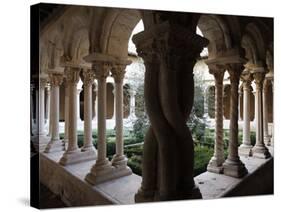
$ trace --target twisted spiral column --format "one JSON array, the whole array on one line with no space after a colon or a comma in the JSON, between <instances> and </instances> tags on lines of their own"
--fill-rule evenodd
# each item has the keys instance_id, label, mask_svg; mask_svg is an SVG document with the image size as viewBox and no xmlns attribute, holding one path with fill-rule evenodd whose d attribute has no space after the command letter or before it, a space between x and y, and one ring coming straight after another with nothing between
<instances>
[{"instance_id":1,"label":"twisted spiral column","mask_svg":"<svg viewBox=\"0 0 281 212\"><path fill-rule=\"evenodd\" d=\"M228 65L227 69L229 73L230 77L231 87L231 97L230 120L230 127L229 125L230 132L229 137L228 156L226 160L223 165L224 173L226 175L232 176L235 177L241 177L247 174L247 170L244 165L241 161L238 154L238 90L240 75L242 71L243 66L240 64L230 64L232 65Z\"/></svg>"}]
</instances>

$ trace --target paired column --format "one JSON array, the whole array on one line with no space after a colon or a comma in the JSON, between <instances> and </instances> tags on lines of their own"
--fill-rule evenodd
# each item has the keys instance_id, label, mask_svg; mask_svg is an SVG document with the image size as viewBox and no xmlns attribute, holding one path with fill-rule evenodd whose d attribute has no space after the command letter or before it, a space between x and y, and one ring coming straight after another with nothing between
<instances>
[{"instance_id":1,"label":"paired column","mask_svg":"<svg viewBox=\"0 0 281 212\"><path fill-rule=\"evenodd\" d=\"M256 120L255 118L256 124L255 122L256 128L256 143L252 150L253 154L254 157L263 158L267 158L271 156L267 148L264 143L263 128L263 115L262 94L263 82L265 74L264 68L263 67L259 67L252 70L253 75L255 84L256 84L255 103L255 114Z\"/></svg>"},{"instance_id":2,"label":"paired column","mask_svg":"<svg viewBox=\"0 0 281 212\"><path fill-rule=\"evenodd\" d=\"M98 151L96 163L95 163L86 177L85 180L92 184L97 184L108 180L113 178L113 168L107 157L106 142L106 105L107 107L106 100L106 79L109 74L110 67L107 63L103 62L96 63L96 61L93 65L94 74L97 79L98 83L98 145Z\"/></svg>"},{"instance_id":3,"label":"paired column","mask_svg":"<svg viewBox=\"0 0 281 212\"><path fill-rule=\"evenodd\" d=\"M41 136L46 134L44 129L45 121L45 89L47 81L46 79L42 78L40 79L39 92L39 135L41 135Z\"/></svg>"},{"instance_id":4,"label":"paired column","mask_svg":"<svg viewBox=\"0 0 281 212\"><path fill-rule=\"evenodd\" d=\"M266 78L264 79L263 88L262 96L263 98L263 122L264 138L264 143L269 146L270 144L270 137L268 131L268 92L267 94L268 88L268 84L270 83L268 79Z\"/></svg>"},{"instance_id":5,"label":"paired column","mask_svg":"<svg viewBox=\"0 0 281 212\"><path fill-rule=\"evenodd\" d=\"M96 158L97 153L95 147L93 146L92 133L92 85L94 81L94 76L92 71L88 69L84 69L83 72L83 77L82 79L84 87L84 144L82 150L84 152L92 152L91 154Z\"/></svg>"},{"instance_id":6,"label":"paired column","mask_svg":"<svg viewBox=\"0 0 281 212\"><path fill-rule=\"evenodd\" d=\"M114 79L115 83L115 109L116 115L115 113L116 125L116 153L113 158L112 163L113 167L114 166L121 171L122 171L122 175L127 175L132 174L131 168L127 167L127 159L124 153L123 129L123 80L124 78L126 65L115 65L112 69L112 75Z\"/></svg>"},{"instance_id":7,"label":"paired column","mask_svg":"<svg viewBox=\"0 0 281 212\"><path fill-rule=\"evenodd\" d=\"M230 129L229 139L228 156L226 160L223 165L224 173L226 175L228 175L234 177L243 177L246 173L247 175L247 170L244 165L241 161L238 154L238 91L240 75L242 71L243 66L238 63L234 63L236 64L231 64L227 66L227 70L228 70L230 76L231 88L231 97L230 120L230 125L229 129Z\"/></svg>"},{"instance_id":8,"label":"paired column","mask_svg":"<svg viewBox=\"0 0 281 212\"><path fill-rule=\"evenodd\" d=\"M59 87L61 84L63 79L63 75L60 73L49 73L50 82L51 86L51 105L52 105L50 113L51 113L51 127L52 125L51 134L51 139L49 143L47 145L44 152L48 153L49 152L60 151L64 150L64 146L62 142L60 141L59 132Z\"/></svg>"},{"instance_id":9,"label":"paired column","mask_svg":"<svg viewBox=\"0 0 281 212\"><path fill-rule=\"evenodd\" d=\"M218 173L222 173L223 169L222 165L224 161L224 153L223 132L223 87L224 69L217 70L211 69L210 68L210 73L214 75L215 81L215 119L216 123L215 128L215 136L216 134L215 143L214 154L209 163L207 169L208 171Z\"/></svg>"},{"instance_id":10,"label":"paired column","mask_svg":"<svg viewBox=\"0 0 281 212\"><path fill-rule=\"evenodd\" d=\"M252 76L250 72L247 69L243 71L241 78L243 82L243 142L239 147L239 154L242 155L247 156L251 156L252 154L252 147L250 137L250 104L251 86Z\"/></svg>"}]
</instances>

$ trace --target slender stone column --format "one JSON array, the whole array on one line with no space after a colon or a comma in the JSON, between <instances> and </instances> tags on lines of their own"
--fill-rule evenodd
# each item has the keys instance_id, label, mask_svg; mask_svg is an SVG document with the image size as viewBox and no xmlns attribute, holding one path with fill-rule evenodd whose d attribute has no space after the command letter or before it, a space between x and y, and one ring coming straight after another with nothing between
<instances>
[{"instance_id":1,"label":"slender stone column","mask_svg":"<svg viewBox=\"0 0 281 212\"><path fill-rule=\"evenodd\" d=\"M270 139L268 131L268 104L267 93L269 81L266 77L264 80L263 87L262 98L263 96L263 123L264 137L264 141L265 145L270 145Z\"/></svg>"},{"instance_id":2,"label":"slender stone column","mask_svg":"<svg viewBox=\"0 0 281 212\"><path fill-rule=\"evenodd\" d=\"M77 114L76 112L77 116L77 120L78 122L82 122L80 115L80 94L82 90L82 88L76 88L77 90L76 94L77 93L76 97L77 95Z\"/></svg>"},{"instance_id":3,"label":"slender stone column","mask_svg":"<svg viewBox=\"0 0 281 212\"><path fill-rule=\"evenodd\" d=\"M67 149L63 155L59 162L62 165L66 165L78 162L80 161L79 155L80 157L80 149L78 148L77 137L77 84L80 78L79 76L80 70L80 68L72 67L66 67L65 72L66 78L66 82L69 92L68 90L69 98L69 113L68 120L69 118L68 131L68 142Z\"/></svg>"},{"instance_id":4,"label":"slender stone column","mask_svg":"<svg viewBox=\"0 0 281 212\"><path fill-rule=\"evenodd\" d=\"M35 135L33 133L33 106L34 108L33 103L33 96L34 84L30 84L30 134L31 136Z\"/></svg>"},{"instance_id":5,"label":"slender stone column","mask_svg":"<svg viewBox=\"0 0 281 212\"><path fill-rule=\"evenodd\" d=\"M115 84L113 84L113 88L112 93L114 98L113 99L113 115L111 119L114 119L112 120L116 119L116 88Z\"/></svg>"},{"instance_id":6,"label":"slender stone column","mask_svg":"<svg viewBox=\"0 0 281 212\"><path fill-rule=\"evenodd\" d=\"M46 111L45 109L46 113L45 112L46 119L45 117L46 121L46 124L49 125L49 123L50 119L49 121L50 113L50 88L49 84L47 84L46 89Z\"/></svg>"},{"instance_id":7,"label":"slender stone column","mask_svg":"<svg viewBox=\"0 0 281 212\"><path fill-rule=\"evenodd\" d=\"M34 129L36 129L35 134L38 135L39 135L39 89L35 87L35 98L36 102L35 115L36 116L35 119L35 124L36 128Z\"/></svg>"},{"instance_id":8,"label":"slender stone column","mask_svg":"<svg viewBox=\"0 0 281 212\"><path fill-rule=\"evenodd\" d=\"M127 159L125 155L124 156L124 151L123 130L123 80L124 78L126 65L117 65L112 68L112 74L114 78L115 84L115 105L116 117L115 115L116 121L116 153L113 158L112 163L113 166L117 167L119 171L121 171L123 176L132 174L131 168L127 167Z\"/></svg>"},{"instance_id":9,"label":"slender stone column","mask_svg":"<svg viewBox=\"0 0 281 212\"><path fill-rule=\"evenodd\" d=\"M51 136L52 134L52 125L53 121L52 120L53 104L52 88L52 87L51 85L49 89L50 93L50 97L49 108L49 116L48 120L49 118L49 123L48 123L49 125L48 136Z\"/></svg>"},{"instance_id":10,"label":"slender stone column","mask_svg":"<svg viewBox=\"0 0 281 212\"><path fill-rule=\"evenodd\" d=\"M98 63L94 63L93 68L94 74L98 81L98 153L96 162L87 175L85 180L92 184L97 184L108 180L114 178L113 173L113 168L110 163L107 157L106 142L106 79L109 74L109 68L110 68L108 64L103 62Z\"/></svg>"},{"instance_id":11,"label":"slender stone column","mask_svg":"<svg viewBox=\"0 0 281 212\"><path fill-rule=\"evenodd\" d=\"M272 85L272 89L273 101L273 113L272 128L272 132L270 145L273 146L274 144L274 85L273 76L271 80Z\"/></svg>"},{"instance_id":12,"label":"slender stone column","mask_svg":"<svg viewBox=\"0 0 281 212\"><path fill-rule=\"evenodd\" d=\"M88 69L84 69L83 72L83 76L82 80L84 85L84 144L82 149L81 150L85 152L87 151L91 152L93 153L91 153L94 158L96 158L97 154L95 147L93 146L92 131L92 85L94 81L94 77L92 71Z\"/></svg>"},{"instance_id":13,"label":"slender stone column","mask_svg":"<svg viewBox=\"0 0 281 212\"><path fill-rule=\"evenodd\" d=\"M130 98L130 112L129 117L133 119L137 118L136 117L135 112L135 99L136 91L135 91L131 89L129 90Z\"/></svg>"},{"instance_id":14,"label":"slender stone column","mask_svg":"<svg viewBox=\"0 0 281 212\"><path fill-rule=\"evenodd\" d=\"M208 94L209 86L207 86L207 87L204 91L204 113L203 117L206 119L209 119L208 108Z\"/></svg>"},{"instance_id":15,"label":"slender stone column","mask_svg":"<svg viewBox=\"0 0 281 212\"><path fill-rule=\"evenodd\" d=\"M255 102L256 130L256 143L252 150L253 154L254 157L263 158L267 158L271 156L267 148L264 143L263 130L263 114L262 95L262 90L263 82L265 74L264 72L264 68L260 67L261 68L256 68L252 70L253 76L255 81L254 81L256 85Z\"/></svg>"},{"instance_id":16,"label":"slender stone column","mask_svg":"<svg viewBox=\"0 0 281 212\"><path fill-rule=\"evenodd\" d=\"M60 151L64 150L64 146L62 142L60 141L59 132L59 87L61 84L63 79L63 75L60 73L50 73L49 75L51 87L51 97L52 109L51 113L52 117L51 119L52 123L52 130L51 139L49 143L47 145L44 152L49 153L47 152Z\"/></svg>"},{"instance_id":17,"label":"slender stone column","mask_svg":"<svg viewBox=\"0 0 281 212\"><path fill-rule=\"evenodd\" d=\"M250 137L250 103L251 85L252 77L249 71L247 69L245 70L244 70L241 77L243 81L243 142L239 147L239 154L242 155L247 156L251 156L252 154L252 147Z\"/></svg>"},{"instance_id":18,"label":"slender stone column","mask_svg":"<svg viewBox=\"0 0 281 212\"><path fill-rule=\"evenodd\" d=\"M215 119L216 123L215 130L215 136L216 134L215 143L214 154L209 163L207 169L208 171L218 173L222 173L223 169L222 165L224 161L224 153L223 132L223 87L224 69L219 70L211 69L210 68L210 73L214 75L215 81Z\"/></svg>"},{"instance_id":19,"label":"slender stone column","mask_svg":"<svg viewBox=\"0 0 281 212\"><path fill-rule=\"evenodd\" d=\"M68 83L65 83L65 112L64 117L65 115L64 120L65 118L64 123L65 121L64 130L64 138L65 148L67 149L68 142L68 138L69 130L68 132L69 126L69 92Z\"/></svg>"},{"instance_id":20,"label":"slender stone column","mask_svg":"<svg viewBox=\"0 0 281 212\"><path fill-rule=\"evenodd\" d=\"M232 64L227 66L227 70L228 70L230 76L231 88L231 97L230 120L230 125L229 129L230 129L229 139L228 156L226 160L223 165L224 170L224 174L227 175L235 177L241 177L247 174L247 170L244 165L241 161L238 154L238 90L240 75L242 71L243 67L242 65L237 63L238 64Z\"/></svg>"},{"instance_id":21,"label":"slender stone column","mask_svg":"<svg viewBox=\"0 0 281 212\"><path fill-rule=\"evenodd\" d=\"M98 106L97 108L98 102L98 98L97 94L98 92L97 85L95 82L95 89L94 87L95 97L94 105L95 111L93 120L96 121L97 119L97 110Z\"/></svg>"},{"instance_id":22,"label":"slender stone column","mask_svg":"<svg viewBox=\"0 0 281 212\"><path fill-rule=\"evenodd\" d=\"M42 78L40 79L39 94L39 135L43 136L44 135L46 134L44 129L45 117L45 89L47 81L47 80Z\"/></svg>"}]
</instances>

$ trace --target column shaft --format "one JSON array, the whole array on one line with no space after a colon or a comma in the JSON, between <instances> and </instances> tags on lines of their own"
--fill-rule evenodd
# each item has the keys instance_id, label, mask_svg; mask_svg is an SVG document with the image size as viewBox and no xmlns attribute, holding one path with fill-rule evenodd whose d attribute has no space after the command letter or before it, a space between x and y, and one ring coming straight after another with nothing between
<instances>
[{"instance_id":1,"label":"column shaft","mask_svg":"<svg viewBox=\"0 0 281 212\"><path fill-rule=\"evenodd\" d=\"M68 85L69 84L65 83L65 113L64 117L65 115L64 122L65 120L64 131L64 143L66 144L68 143L69 125L69 90Z\"/></svg>"},{"instance_id":2,"label":"column shaft","mask_svg":"<svg viewBox=\"0 0 281 212\"><path fill-rule=\"evenodd\" d=\"M107 153L106 146L106 81L103 77L102 79L98 79L98 124L98 154L97 163L106 161L106 151Z\"/></svg>"},{"instance_id":3,"label":"column shaft","mask_svg":"<svg viewBox=\"0 0 281 212\"><path fill-rule=\"evenodd\" d=\"M250 91L251 85L251 81L252 79L250 74L245 72L243 82L243 139L242 143L239 147L239 153L240 155L251 156L252 154L252 147L250 137L250 99L251 89Z\"/></svg>"},{"instance_id":4,"label":"column shaft","mask_svg":"<svg viewBox=\"0 0 281 212\"><path fill-rule=\"evenodd\" d=\"M39 92L39 135L45 135L44 127L45 119L45 85L46 83L42 80L40 81Z\"/></svg>"},{"instance_id":5,"label":"column shaft","mask_svg":"<svg viewBox=\"0 0 281 212\"><path fill-rule=\"evenodd\" d=\"M51 139L44 150L46 153L56 151L60 151L64 150L64 146L62 142L60 142L59 131L59 87L62 82L63 76L62 74L58 73L53 73L49 75L51 87L51 117Z\"/></svg>"},{"instance_id":6,"label":"column shaft","mask_svg":"<svg viewBox=\"0 0 281 212\"><path fill-rule=\"evenodd\" d=\"M270 139L268 131L268 98L267 96L268 80L265 78L263 86L263 91L262 95L263 101L263 122L264 138L264 142L266 145L270 145Z\"/></svg>"},{"instance_id":7,"label":"column shaft","mask_svg":"<svg viewBox=\"0 0 281 212\"><path fill-rule=\"evenodd\" d=\"M54 141L58 141L59 139L59 87L58 85L54 85L52 90L53 100L53 111L52 115L53 117L52 130L52 134L51 139Z\"/></svg>"},{"instance_id":8,"label":"column shaft","mask_svg":"<svg viewBox=\"0 0 281 212\"><path fill-rule=\"evenodd\" d=\"M256 143L252 150L253 154L254 157L263 158L267 158L271 156L269 152L264 143L263 130L263 118L262 91L264 76L264 72L262 68L262 70L258 69L258 70L253 71L253 73L255 80L256 87L255 100L255 114L256 120L255 118L256 124Z\"/></svg>"},{"instance_id":9,"label":"column shaft","mask_svg":"<svg viewBox=\"0 0 281 212\"><path fill-rule=\"evenodd\" d=\"M227 159L223 165L224 170L224 174L227 175L235 177L241 177L247 174L247 170L244 165L240 160L238 153L238 90L240 75L242 71L243 66L239 64L234 64L227 67L227 68L230 75L231 87L231 98L230 119L230 125L229 130L230 128L229 139L228 155Z\"/></svg>"},{"instance_id":10,"label":"column shaft","mask_svg":"<svg viewBox=\"0 0 281 212\"><path fill-rule=\"evenodd\" d=\"M213 172L217 173L221 173L223 169L222 170L222 165L224 161L224 153L223 132L223 82L224 70L222 71L218 71L214 73L213 73L215 77L215 119L216 123L215 128L215 136L216 134L215 141L215 145L214 154L209 163L207 170Z\"/></svg>"}]
</instances>

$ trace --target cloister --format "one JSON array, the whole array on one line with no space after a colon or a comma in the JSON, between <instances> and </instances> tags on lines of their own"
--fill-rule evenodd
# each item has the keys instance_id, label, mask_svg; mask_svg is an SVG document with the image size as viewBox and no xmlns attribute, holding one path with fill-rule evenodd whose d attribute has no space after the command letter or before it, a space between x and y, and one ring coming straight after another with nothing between
<instances>
[{"instance_id":1,"label":"cloister","mask_svg":"<svg viewBox=\"0 0 281 212\"><path fill-rule=\"evenodd\" d=\"M273 52L273 19L268 18L224 15L158 11L101 7L40 4L35 13L40 16L39 35L39 62L32 65L31 76L31 139L40 152L40 181L61 197L67 205L126 204L130 203L203 198L204 199L220 197L270 193L273 187L274 111L273 107L274 79ZM215 130L214 156L210 159L206 172L194 178L194 142L190 131L186 123L193 107L194 89L193 69L204 71L211 76L205 80L204 116ZM134 81L128 76L134 71L143 71L145 111L149 117L150 125L144 140L142 164L142 177L135 175L127 164L127 158L124 152L123 130L124 124L136 119ZM107 157L106 138L107 128L116 129L116 153L110 161ZM224 155L223 128L228 128L230 132L227 159ZM77 130L82 130L84 135L83 147L78 147ZM92 131L95 127L98 133L97 150L92 143ZM128 52L128 44L131 37L136 47L136 53ZM133 30L141 20L143 24L143 30L134 34ZM256 139L254 147L250 141L250 130L256 132ZM238 141L238 129L243 129L243 141L240 147ZM207 55L199 56L203 49L207 50ZM64 133L64 139L60 140L60 133ZM210 95L215 104L209 103ZM199 28L203 35L196 34Z\"/></svg>"}]
</instances>

